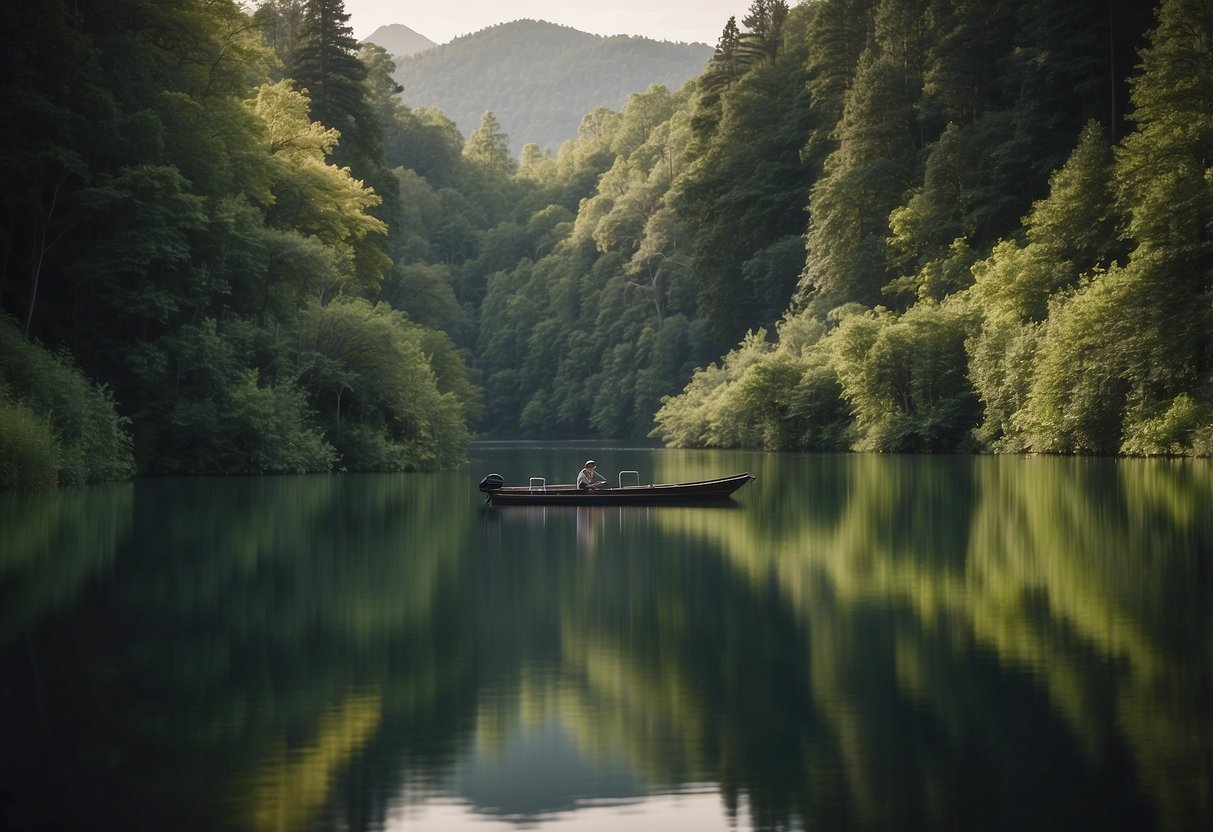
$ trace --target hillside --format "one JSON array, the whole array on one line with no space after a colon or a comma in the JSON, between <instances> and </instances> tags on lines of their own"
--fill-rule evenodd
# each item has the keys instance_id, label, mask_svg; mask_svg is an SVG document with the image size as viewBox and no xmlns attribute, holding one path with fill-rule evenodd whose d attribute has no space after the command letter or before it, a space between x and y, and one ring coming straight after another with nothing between
<instances>
[{"instance_id":1,"label":"hillside","mask_svg":"<svg viewBox=\"0 0 1213 832\"><path fill-rule=\"evenodd\" d=\"M382 47L392 56L397 59L413 55L430 49L437 45L434 41L404 25L398 24L393 24L380 27L362 42L370 42Z\"/></svg>"},{"instance_id":2,"label":"hillside","mask_svg":"<svg viewBox=\"0 0 1213 832\"><path fill-rule=\"evenodd\" d=\"M511 151L516 157L527 142L555 151L563 141L575 138L582 117L599 105L619 110L629 95L659 83L675 90L703 71L714 50L703 44L672 43L631 36L604 37L541 21L520 20L491 27L408 58L398 58L396 79L404 88L403 101L411 107L438 107L454 120L465 136L478 127L484 112L492 110L509 135Z\"/></svg>"}]
</instances>

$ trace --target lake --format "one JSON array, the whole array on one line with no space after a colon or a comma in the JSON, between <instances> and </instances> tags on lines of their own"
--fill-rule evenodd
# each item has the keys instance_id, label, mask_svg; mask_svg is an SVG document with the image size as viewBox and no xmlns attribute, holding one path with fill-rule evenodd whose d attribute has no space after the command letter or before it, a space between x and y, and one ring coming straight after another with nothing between
<instances>
[{"instance_id":1,"label":"lake","mask_svg":"<svg viewBox=\"0 0 1213 832\"><path fill-rule=\"evenodd\" d=\"M1213 473L1210 462L953 456L787 455L555 443L474 444L467 467L439 474L169 479L0 497L0 827L17 829L494 830L1205 829L1213 817ZM486 473L570 482L589 455L612 481L620 469L639 469L642 483L707 478L748 470L757 476L726 508L488 508L475 486Z\"/></svg>"}]
</instances>

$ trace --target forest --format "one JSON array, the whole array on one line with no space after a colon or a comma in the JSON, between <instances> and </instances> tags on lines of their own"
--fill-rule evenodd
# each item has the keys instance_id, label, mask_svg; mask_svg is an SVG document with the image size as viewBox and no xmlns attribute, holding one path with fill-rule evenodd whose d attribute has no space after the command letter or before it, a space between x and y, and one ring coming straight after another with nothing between
<instances>
[{"instance_id":1,"label":"forest","mask_svg":"<svg viewBox=\"0 0 1213 832\"><path fill-rule=\"evenodd\" d=\"M233 0L52 0L11 10L3 40L0 306L0 487L93 482L144 473L239 473L440 469L463 460L469 436L655 437L670 445L891 452L972 451L1158 455L1213 454L1213 167L1213 1L1108 4L1103 0L805 0L759 0L726 24L706 71L677 91L655 85L633 94L619 111L597 106L556 154L528 142L517 158L492 111L466 138L443 112L402 105L393 62L381 48L354 42L342 0L264 0L248 11Z\"/></svg>"}]
</instances>

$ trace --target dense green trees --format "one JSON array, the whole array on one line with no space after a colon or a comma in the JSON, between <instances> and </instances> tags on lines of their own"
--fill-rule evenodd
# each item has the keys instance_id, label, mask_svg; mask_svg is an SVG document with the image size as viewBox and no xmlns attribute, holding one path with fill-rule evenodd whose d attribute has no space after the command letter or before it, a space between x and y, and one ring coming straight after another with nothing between
<instances>
[{"instance_id":1,"label":"dense green trees","mask_svg":"<svg viewBox=\"0 0 1213 832\"><path fill-rule=\"evenodd\" d=\"M390 57L374 45L355 51L342 2L267 0L251 15L229 2L105 0L84 10L64 1L16 15L4 36L9 69L0 209L0 301L27 338L70 353L82 373L106 387L118 432L129 430L136 466L149 471L288 471L441 466L457 460L470 430L509 435L656 435L674 444L808 448L1157 453L1206 452L1213 440L1209 155L1213 137L1209 15L1196 0L1165 0L1152 20L1141 5L943 0L824 0L796 5L755 0L740 24L730 19L704 75L676 92L655 84L617 110L587 107L577 138L552 152L533 142L514 159L507 129L490 111L466 138L444 113L402 105ZM29 448L65 442L40 392L0 376L10 433L42 437Z\"/></svg>"},{"instance_id":2,"label":"dense green trees","mask_svg":"<svg viewBox=\"0 0 1213 832\"><path fill-rule=\"evenodd\" d=\"M803 199L821 162L800 153L811 122L804 67L806 56L802 28L804 13L789 18L786 3L756 3L752 16L762 28L761 35L752 30L739 36L737 66L749 69L720 90L707 89L694 103L695 142L686 174L676 183L676 205L686 219L694 245L692 265L697 285L698 312L705 320L716 352L735 342L748 328L772 325L786 307L804 258L798 242L803 229ZM789 47L780 51L771 45L785 39ZM732 35L726 26L722 50ZM715 63L729 60L724 52Z\"/></svg>"},{"instance_id":3,"label":"dense green trees","mask_svg":"<svg viewBox=\"0 0 1213 832\"><path fill-rule=\"evenodd\" d=\"M460 356L400 313L355 317L364 337L398 345L393 378L412 378L407 409L372 391L365 369L329 356L333 371L353 376L353 432L379 432L362 443L392 450L377 455L355 450L337 424L343 414L313 385L314 321L319 309L345 308L359 296L376 299L393 270L389 246L404 237L398 194L400 177L386 169L378 81L355 51L341 2L268 3L252 17L233 2L107 0L84 7L56 1L19 14L3 37L10 72L0 93L11 106L3 135L5 158L0 299L27 336L72 353L82 371L106 385L98 394L62 356L6 341L5 367L0 373L6 436L38 436L17 444L47 451L54 464L5 478L6 485L47 481L82 482L128 475L133 458L142 471L261 472L440 466L461 458L467 413L475 407Z\"/></svg>"},{"instance_id":4,"label":"dense green trees","mask_svg":"<svg viewBox=\"0 0 1213 832\"><path fill-rule=\"evenodd\" d=\"M849 3L822 0L807 25L812 124L805 153L830 151L810 192L804 266L797 298L772 345L745 342L662 406L654 434L674 443L806 448L837 446L886 451L972 448L1063 453L1208 454L1213 434L1212 287L1207 238L1211 224L1207 176L1210 104L1208 43L1213 27L1205 3L1165 0L1131 79L1128 70L1148 22L1141 9L1088 4L924 2Z\"/></svg>"}]
</instances>

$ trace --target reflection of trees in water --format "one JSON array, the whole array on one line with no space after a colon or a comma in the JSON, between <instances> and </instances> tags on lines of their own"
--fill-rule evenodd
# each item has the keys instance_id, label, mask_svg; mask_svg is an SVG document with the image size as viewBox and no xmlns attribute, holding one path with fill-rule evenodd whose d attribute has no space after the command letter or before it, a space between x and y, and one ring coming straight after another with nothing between
<instances>
[{"instance_id":1,"label":"reflection of trees in water","mask_svg":"<svg viewBox=\"0 0 1213 832\"><path fill-rule=\"evenodd\" d=\"M128 538L132 521L133 485L120 485L62 489L54 492L0 493L0 650L19 633L35 626L41 619L58 609L69 607L90 579L113 566L118 546Z\"/></svg>"},{"instance_id":2,"label":"reflection of trees in water","mask_svg":"<svg viewBox=\"0 0 1213 832\"><path fill-rule=\"evenodd\" d=\"M458 733L430 724L436 713L467 711L466 692L471 649L459 584L468 525L434 478L398 476L200 480L155 480L136 483L131 548L118 562L114 582L76 598L71 620L44 627L25 650L0 655L0 675L24 682L5 691L8 717L37 710L40 720L8 726L16 740L0 758L0 782L11 783L31 816L87 817L98 826L216 828L231 824L276 827L286 818L307 826L302 810L366 814L360 800L346 804L332 789L349 773L350 761L388 730L418 740L379 759L382 768L403 768L412 754L428 762L454 758ZM25 751L47 745L45 760ZM440 506L449 523L432 524ZM54 805L59 792L74 798ZM200 804L201 794L220 796Z\"/></svg>"},{"instance_id":3,"label":"reflection of trees in water","mask_svg":"<svg viewBox=\"0 0 1213 832\"><path fill-rule=\"evenodd\" d=\"M376 827L396 801L433 793L469 747L499 748L532 717L557 715L592 760L625 754L650 784L718 782L733 812L746 800L757 827L1032 827L1043 818L1097 825L1181 828L1209 813L1209 736L1211 479L1201 465L986 458L762 457L747 461L760 478L741 495L742 509L602 510L592 519L570 512L483 511L459 477L334 477L140 482L111 505L117 525L81 526L126 554L105 556L13 626L43 620L26 647L13 643L0 657L5 737L0 782L25 790L22 807L54 819L75 811L128 825ZM695 475L700 458L676 455L675 479ZM8 559L5 575L32 575L29 555ZM197 807L198 794L223 795L183 823L181 806ZM112 583L86 582L99 565L117 572ZM486 547L477 552L467 534L483 525ZM71 618L47 613L72 603Z\"/></svg>"},{"instance_id":4,"label":"reflection of trees in water","mask_svg":"<svg viewBox=\"0 0 1213 832\"><path fill-rule=\"evenodd\" d=\"M1116 824L1130 823L1137 793L1151 800L1157 824L1180 829L1210 814L1210 767L1211 589L1207 558L1213 550L1213 479L1206 465L1047 459L1043 460L855 458L841 490L823 494L820 470L794 485L815 512L772 510L766 502L786 503L791 487L752 493L742 522L669 515L674 532L716 541L753 583L789 606L807 633L811 704L830 726L857 819L885 823L909 811L935 825L972 809L956 786L975 765L998 775L968 785L979 792L997 782L1003 789L983 811L1005 806L1004 819L1056 817L1068 810L1117 811ZM1055 722L1068 727L1073 744L1055 742L1065 733L1041 728ZM1110 793L1126 803L1113 807L1104 800ZM1125 781L1115 790L1099 778ZM1042 793L1059 802L1052 810Z\"/></svg>"}]
</instances>

